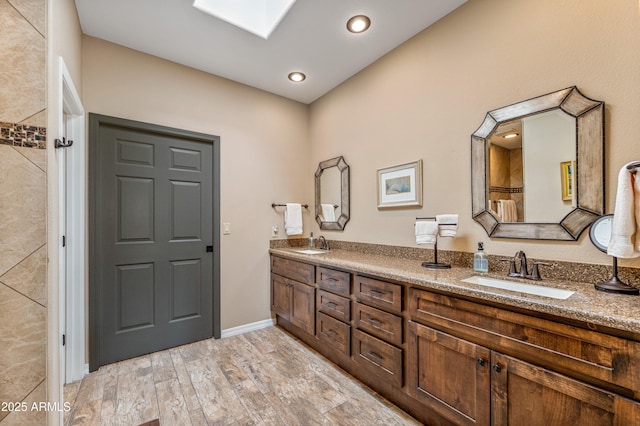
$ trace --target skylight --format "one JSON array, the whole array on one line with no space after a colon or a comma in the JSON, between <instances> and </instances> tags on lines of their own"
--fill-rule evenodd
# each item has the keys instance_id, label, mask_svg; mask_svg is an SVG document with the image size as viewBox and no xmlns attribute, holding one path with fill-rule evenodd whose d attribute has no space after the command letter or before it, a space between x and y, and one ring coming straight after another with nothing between
<instances>
[{"instance_id":1,"label":"skylight","mask_svg":"<svg viewBox=\"0 0 640 426\"><path fill-rule=\"evenodd\" d=\"M204 12L263 38L268 39L271 34L293 5L296 0L194 0L193 6L198 9Z\"/></svg>"}]
</instances>

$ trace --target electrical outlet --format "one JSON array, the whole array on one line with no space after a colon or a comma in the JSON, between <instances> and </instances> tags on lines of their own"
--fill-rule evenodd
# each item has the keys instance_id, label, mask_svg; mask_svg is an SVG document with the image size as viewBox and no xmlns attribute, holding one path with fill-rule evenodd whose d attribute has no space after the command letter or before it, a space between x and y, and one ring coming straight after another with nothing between
<instances>
[{"instance_id":1,"label":"electrical outlet","mask_svg":"<svg viewBox=\"0 0 640 426\"><path fill-rule=\"evenodd\" d=\"M226 235L230 235L231 233L230 227L230 223L229 222L225 222L224 224L223 222L223 234Z\"/></svg>"},{"instance_id":2,"label":"electrical outlet","mask_svg":"<svg viewBox=\"0 0 640 426\"><path fill-rule=\"evenodd\" d=\"M278 225L274 225L272 226L272 230L271 237L273 238L277 238L278 236L279 230Z\"/></svg>"}]
</instances>

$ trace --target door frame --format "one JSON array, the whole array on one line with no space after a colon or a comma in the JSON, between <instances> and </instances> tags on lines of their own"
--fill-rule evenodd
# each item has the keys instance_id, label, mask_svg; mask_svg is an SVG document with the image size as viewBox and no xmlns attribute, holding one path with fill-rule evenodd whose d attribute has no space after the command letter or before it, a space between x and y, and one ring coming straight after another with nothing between
<instances>
[{"instance_id":1,"label":"door frame","mask_svg":"<svg viewBox=\"0 0 640 426\"><path fill-rule=\"evenodd\" d=\"M70 383L82 379L87 372L85 336L86 336L85 303L86 227L86 201L85 112L75 86L63 59L60 57L59 64L61 80L60 91L61 106L60 129L64 129L64 136L74 144L70 147L57 150L60 167L59 173L60 197L59 208L60 220L59 224L61 233L60 238L59 274L60 292L60 320L62 332L65 336L66 343L62 350L62 364L64 375L64 383ZM62 237L66 239L66 247L62 246Z\"/></svg>"},{"instance_id":2,"label":"door frame","mask_svg":"<svg viewBox=\"0 0 640 426\"><path fill-rule=\"evenodd\" d=\"M213 337L219 339L221 335L220 310L220 137L213 135L196 132L160 125L93 113L89 113L89 264L89 371L95 371L99 366L100 341L99 303L101 297L96 274L99 260L97 256L97 238L98 225L95 220L97 204L97 180L99 173L99 162L97 145L101 126L111 126L154 133L212 145L212 206L213 233L212 237L213 251L212 290L213 306L212 318L213 324Z\"/></svg>"}]
</instances>

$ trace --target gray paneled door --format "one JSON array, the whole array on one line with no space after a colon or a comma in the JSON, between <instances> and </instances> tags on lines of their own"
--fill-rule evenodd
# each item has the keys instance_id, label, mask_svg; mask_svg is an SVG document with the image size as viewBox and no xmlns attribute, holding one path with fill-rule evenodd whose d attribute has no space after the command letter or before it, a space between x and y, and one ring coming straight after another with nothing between
<instances>
[{"instance_id":1,"label":"gray paneled door","mask_svg":"<svg viewBox=\"0 0 640 426\"><path fill-rule=\"evenodd\" d=\"M93 311L90 315L96 340L90 347L98 352L92 354L91 368L128 358L211 337L213 333L214 204L213 175L213 145L192 137L193 133L181 131L176 133L161 127L116 119L109 123L94 116L92 120L92 144L95 151L92 175L94 219L92 248L94 247L91 290Z\"/></svg>"}]
</instances>

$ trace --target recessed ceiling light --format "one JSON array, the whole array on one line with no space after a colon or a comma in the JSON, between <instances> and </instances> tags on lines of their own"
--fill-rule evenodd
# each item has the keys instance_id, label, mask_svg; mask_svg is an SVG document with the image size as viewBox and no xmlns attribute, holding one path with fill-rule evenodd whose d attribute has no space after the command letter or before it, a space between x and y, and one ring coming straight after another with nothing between
<instances>
[{"instance_id":1,"label":"recessed ceiling light","mask_svg":"<svg viewBox=\"0 0 640 426\"><path fill-rule=\"evenodd\" d=\"M503 135L505 136L502 137L506 139L514 138L520 135L518 134L520 133L514 132Z\"/></svg>"},{"instance_id":2,"label":"recessed ceiling light","mask_svg":"<svg viewBox=\"0 0 640 426\"><path fill-rule=\"evenodd\" d=\"M350 32L355 33L361 33L365 31L369 28L371 22L368 16L362 15L357 15L349 19L347 23L347 28Z\"/></svg>"},{"instance_id":3,"label":"recessed ceiling light","mask_svg":"<svg viewBox=\"0 0 640 426\"><path fill-rule=\"evenodd\" d=\"M293 81L294 82L300 82L306 79L306 75L304 73L300 72L293 72L288 75L289 80Z\"/></svg>"}]
</instances>

